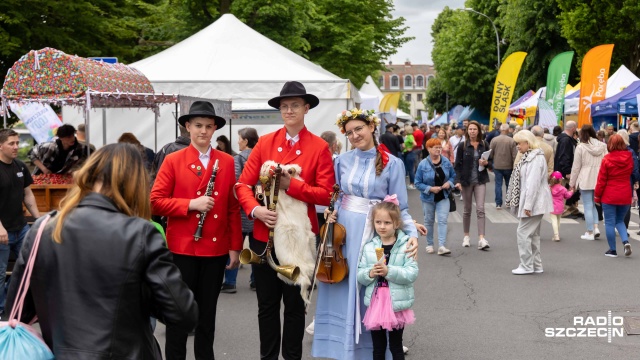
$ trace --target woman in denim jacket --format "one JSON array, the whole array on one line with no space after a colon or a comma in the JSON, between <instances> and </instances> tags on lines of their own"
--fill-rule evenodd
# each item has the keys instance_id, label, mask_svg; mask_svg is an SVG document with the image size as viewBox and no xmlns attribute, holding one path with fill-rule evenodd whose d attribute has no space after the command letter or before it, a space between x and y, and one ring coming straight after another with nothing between
<instances>
[{"instance_id":1,"label":"woman in denim jacket","mask_svg":"<svg viewBox=\"0 0 640 360\"><path fill-rule=\"evenodd\" d=\"M441 156L442 146L440 139L429 139L426 143L426 147L430 155L422 160L418 166L415 179L415 186L421 192L420 199L421 197L424 216L424 224L427 228L427 245L426 250L429 254L434 253L434 237L433 233L434 221L437 215L438 225L438 238L439 244L438 255L446 255L452 252L446 247L447 223L450 208L449 195L454 186L454 181L456 174L452 164L446 157Z\"/></svg>"}]
</instances>

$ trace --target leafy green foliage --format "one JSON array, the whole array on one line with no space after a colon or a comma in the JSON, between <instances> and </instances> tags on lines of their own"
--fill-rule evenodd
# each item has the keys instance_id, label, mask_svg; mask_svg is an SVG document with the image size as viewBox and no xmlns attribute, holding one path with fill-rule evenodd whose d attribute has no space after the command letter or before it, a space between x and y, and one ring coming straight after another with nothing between
<instances>
[{"instance_id":1,"label":"leafy green foliage","mask_svg":"<svg viewBox=\"0 0 640 360\"><path fill-rule=\"evenodd\" d=\"M389 0L157 0L81 0L63 1L41 0L2 0L0 4L0 73L2 78L15 61L32 49L51 47L84 57L101 56L114 56L124 63L130 63L164 50L211 24L223 14L230 12L251 27L276 42L322 66L340 77L350 79L359 87L364 81L366 76L384 68L382 63L403 44L413 38L403 36L406 30L403 18L392 19L393 2Z\"/></svg>"},{"instance_id":2,"label":"leafy green foliage","mask_svg":"<svg viewBox=\"0 0 640 360\"><path fill-rule=\"evenodd\" d=\"M443 104L443 93L449 94L449 106L459 104L470 105L485 112L489 109L491 93L497 72L497 55L491 55L496 46L495 33L491 24L487 19L465 11L454 11L447 8L437 18L432 28L432 36L434 40L434 47L432 53L434 64L439 80L430 82L427 92L427 107L431 110L435 104L437 111L445 111Z\"/></svg>"},{"instance_id":3,"label":"leafy green foliage","mask_svg":"<svg viewBox=\"0 0 640 360\"><path fill-rule=\"evenodd\" d=\"M546 80L548 68L551 61L555 56L562 52L571 50L566 40L562 37L560 24L557 20L560 10L555 0L503 0L499 8L500 17L499 21L503 29L502 36L509 45L504 57L518 51L523 51L528 53L521 70L514 94L522 94L531 89L535 91L539 88L546 85ZM579 76L579 71L574 72Z\"/></svg>"},{"instance_id":4,"label":"leafy green foliage","mask_svg":"<svg viewBox=\"0 0 640 360\"><path fill-rule=\"evenodd\" d=\"M640 16L640 2L636 0L592 0L587 2L579 0L557 0L558 5L562 12L559 16L563 36L567 39L569 44L577 51L579 65L586 52L592 47L603 44L615 44L611 65L611 69L616 70L622 63L637 75L640 75Z\"/></svg>"},{"instance_id":5,"label":"leafy green foliage","mask_svg":"<svg viewBox=\"0 0 640 360\"><path fill-rule=\"evenodd\" d=\"M311 17L312 22L309 26L306 35L311 45L310 51L306 54L310 59L332 72L344 78L349 78L358 87L362 85L367 76L379 70L384 70L383 61L396 52L401 45L414 38L402 36L406 30L403 18L391 19L391 13L393 6L392 1L388 0L316 0L315 15Z\"/></svg>"}]
</instances>

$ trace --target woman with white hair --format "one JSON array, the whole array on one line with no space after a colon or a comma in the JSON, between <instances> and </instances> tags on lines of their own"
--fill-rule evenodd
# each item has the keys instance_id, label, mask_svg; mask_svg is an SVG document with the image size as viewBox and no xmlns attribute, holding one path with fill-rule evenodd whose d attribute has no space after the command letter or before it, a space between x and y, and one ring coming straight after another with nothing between
<instances>
[{"instance_id":1,"label":"woman with white hair","mask_svg":"<svg viewBox=\"0 0 640 360\"><path fill-rule=\"evenodd\" d=\"M517 240L520 259L520 265L511 272L518 275L537 273L543 272L540 250L540 229L543 216L553 210L552 199L547 179L547 166L543 151L539 147L537 138L528 130L522 130L514 134L514 140L517 144L518 151L523 155L520 160L515 166L510 181L506 199L506 204L514 210L520 220L517 230Z\"/></svg>"}]
</instances>

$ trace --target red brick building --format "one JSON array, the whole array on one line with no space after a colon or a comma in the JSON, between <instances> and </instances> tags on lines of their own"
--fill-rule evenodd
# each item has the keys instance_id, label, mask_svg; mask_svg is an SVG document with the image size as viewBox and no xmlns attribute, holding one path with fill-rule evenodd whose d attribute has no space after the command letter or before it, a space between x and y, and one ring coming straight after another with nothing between
<instances>
[{"instance_id":1,"label":"red brick building","mask_svg":"<svg viewBox=\"0 0 640 360\"><path fill-rule=\"evenodd\" d=\"M423 102L427 86L430 80L435 78L435 71L433 65L423 65L413 64L408 60L403 64L399 64L395 65L390 62L386 66L389 71L381 72L378 81L380 88L383 93L392 92L402 92L405 100L410 104L410 114L415 118L419 115L419 111L425 109Z\"/></svg>"}]
</instances>

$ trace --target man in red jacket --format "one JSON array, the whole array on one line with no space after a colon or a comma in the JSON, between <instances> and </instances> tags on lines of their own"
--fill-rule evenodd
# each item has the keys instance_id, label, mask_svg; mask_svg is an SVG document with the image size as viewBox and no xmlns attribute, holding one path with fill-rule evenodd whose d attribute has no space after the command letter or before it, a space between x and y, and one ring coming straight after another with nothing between
<instances>
[{"instance_id":1,"label":"man in red jacket","mask_svg":"<svg viewBox=\"0 0 640 360\"><path fill-rule=\"evenodd\" d=\"M251 187L258 182L261 167L267 161L274 161L280 164L296 164L300 166L302 180L294 179L285 171L280 182L280 191L284 191L288 195L307 204L307 213L313 233L318 234L318 225L314 204L329 206L330 193L335 180L332 157L327 144L323 139L309 132L305 126L304 118L308 111L319 104L319 99L315 96L307 93L303 85L295 80L284 84L279 96L268 101L269 105L280 110L284 125L282 129L261 137L251 153L235 188L241 206L254 220L254 234L255 240L250 243L251 249L258 254L263 253L268 239L269 228L274 228L278 215L256 201ZM260 349L261 359L278 360L281 342L283 359L301 359L305 320L305 305L300 295L300 287L286 284L278 279L276 272L267 265L254 265L254 272L259 311ZM283 331L280 325L280 301L285 305ZM275 248L276 253L284 250Z\"/></svg>"},{"instance_id":2,"label":"man in red jacket","mask_svg":"<svg viewBox=\"0 0 640 360\"><path fill-rule=\"evenodd\" d=\"M167 155L159 170L151 192L151 201L154 214L167 217L167 244L173 255L173 261L181 271L183 280L193 292L199 308L199 318L195 333L194 348L196 359L214 359L213 347L215 331L216 308L225 270L237 267L242 240L239 203L232 193L235 180L234 160L230 155L212 148L210 144L213 133L227 124L225 119L216 115L211 102L197 101L192 104L189 114L181 116L178 121L189 133L192 142L188 147ZM185 359L188 332L167 326L165 352L167 359ZM211 195L205 194L217 160L218 167ZM194 237L200 218L206 214L200 238ZM230 257L230 265L225 265Z\"/></svg>"}]
</instances>

